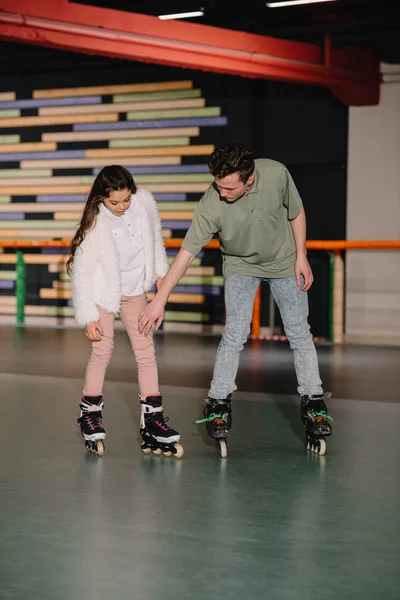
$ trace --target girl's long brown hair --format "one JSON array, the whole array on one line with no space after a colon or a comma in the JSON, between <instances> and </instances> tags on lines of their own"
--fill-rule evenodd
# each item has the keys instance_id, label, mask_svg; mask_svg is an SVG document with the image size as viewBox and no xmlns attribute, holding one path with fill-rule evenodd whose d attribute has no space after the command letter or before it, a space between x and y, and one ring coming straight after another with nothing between
<instances>
[{"instance_id":1,"label":"girl's long brown hair","mask_svg":"<svg viewBox=\"0 0 400 600\"><path fill-rule=\"evenodd\" d=\"M124 167L117 165L111 165L103 168L96 177L86 202L81 220L80 225L70 244L70 256L66 264L67 273L71 276L74 256L77 249L81 244L85 238L87 232L93 227L96 217L99 212L99 206L103 199L109 197L110 192L126 189L130 190L132 194L136 193L136 186L132 176Z\"/></svg>"}]
</instances>

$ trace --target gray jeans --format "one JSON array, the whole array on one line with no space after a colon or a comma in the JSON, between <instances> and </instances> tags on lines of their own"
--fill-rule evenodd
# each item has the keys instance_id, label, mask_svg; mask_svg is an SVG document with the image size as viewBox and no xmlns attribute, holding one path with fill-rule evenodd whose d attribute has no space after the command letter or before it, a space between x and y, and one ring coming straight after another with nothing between
<instances>
[{"instance_id":1,"label":"gray jeans","mask_svg":"<svg viewBox=\"0 0 400 600\"><path fill-rule=\"evenodd\" d=\"M261 281L258 277L239 275L232 275L225 282L226 326L216 356L209 396L216 399L223 399L237 389L235 381L239 363L239 356L249 335L255 294ZM308 300L307 293L300 291L294 278L277 278L265 279L269 282L271 292L279 309L287 338L294 355L294 363L298 384L297 390L300 395L314 395L323 393L321 380L319 374L318 360L308 321Z\"/></svg>"}]
</instances>

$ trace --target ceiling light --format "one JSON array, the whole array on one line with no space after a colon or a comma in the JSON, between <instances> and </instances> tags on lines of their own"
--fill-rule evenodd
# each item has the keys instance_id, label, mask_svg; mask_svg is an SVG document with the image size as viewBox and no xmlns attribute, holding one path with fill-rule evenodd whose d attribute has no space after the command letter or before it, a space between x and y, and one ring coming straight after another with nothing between
<instances>
[{"instance_id":1,"label":"ceiling light","mask_svg":"<svg viewBox=\"0 0 400 600\"><path fill-rule=\"evenodd\" d=\"M318 3L327 2L338 1L336 0L277 0L279 1L270 2L266 2L266 6L270 8L286 7L293 6L310 4L314 4Z\"/></svg>"},{"instance_id":2,"label":"ceiling light","mask_svg":"<svg viewBox=\"0 0 400 600\"><path fill-rule=\"evenodd\" d=\"M204 11L200 10L196 11L181 13L161 15L157 17L161 20L183 19L186 18L199 17L204 15Z\"/></svg>"}]
</instances>

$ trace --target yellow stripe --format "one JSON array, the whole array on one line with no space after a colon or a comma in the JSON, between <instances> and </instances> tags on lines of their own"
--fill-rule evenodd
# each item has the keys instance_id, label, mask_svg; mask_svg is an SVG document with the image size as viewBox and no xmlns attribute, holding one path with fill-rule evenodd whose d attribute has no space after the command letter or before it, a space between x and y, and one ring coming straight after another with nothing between
<instances>
[{"instance_id":1,"label":"yellow stripe","mask_svg":"<svg viewBox=\"0 0 400 600\"><path fill-rule=\"evenodd\" d=\"M39 115L56 115L105 113L114 112L118 111L119 113L123 112L139 110L149 110L181 108L199 108L205 106L205 98L196 98L194 99L189 99L161 101L137 102L114 104L105 104L69 106L43 107L39 109Z\"/></svg>"},{"instance_id":2,"label":"yellow stripe","mask_svg":"<svg viewBox=\"0 0 400 600\"><path fill-rule=\"evenodd\" d=\"M30 240L46 240L63 239L70 240L74 234L76 230L62 229L35 229L5 229L0 231L2 239L11 240L19 239ZM163 238L168 239L172 237L172 230L168 229L163 229L161 233Z\"/></svg>"},{"instance_id":3,"label":"yellow stripe","mask_svg":"<svg viewBox=\"0 0 400 600\"><path fill-rule=\"evenodd\" d=\"M204 304L205 300L205 295L201 294L181 293L172 293L168 298L168 303L191 304ZM153 299L155 295L153 292L147 294L149 300Z\"/></svg>"},{"instance_id":4,"label":"yellow stripe","mask_svg":"<svg viewBox=\"0 0 400 600\"><path fill-rule=\"evenodd\" d=\"M14 307L15 305L16 307L16 297L14 296L0 296L0 306L5 306L5 305Z\"/></svg>"},{"instance_id":5,"label":"yellow stripe","mask_svg":"<svg viewBox=\"0 0 400 600\"><path fill-rule=\"evenodd\" d=\"M62 169L73 168L93 167L102 168L105 164L101 158L87 158L85 159L61 159L39 160L24 160L20 162L21 169L30 168L40 168L44 167L53 169L58 168ZM181 160L180 156L150 156L145 158L137 157L131 157L118 157L118 163L122 166L134 166L169 165L177 165L181 164Z\"/></svg>"},{"instance_id":6,"label":"yellow stripe","mask_svg":"<svg viewBox=\"0 0 400 600\"><path fill-rule=\"evenodd\" d=\"M35 142L33 143L22 143L14 144L0 145L0 153L28 152L53 151L57 150L57 143L41 142ZM1 155L0 160L1 162Z\"/></svg>"},{"instance_id":7,"label":"yellow stripe","mask_svg":"<svg viewBox=\"0 0 400 600\"><path fill-rule=\"evenodd\" d=\"M176 128L161 128L155 129L107 131L69 132L61 132L43 133L41 137L43 141L53 141L62 142L83 141L108 140L126 139L125 138L137 139L156 137L170 137L180 135L192 137L200 136L200 127L178 127Z\"/></svg>"},{"instance_id":8,"label":"yellow stripe","mask_svg":"<svg viewBox=\"0 0 400 600\"><path fill-rule=\"evenodd\" d=\"M207 155L212 153L214 149L214 145L194 145L192 146L161 147L151 148L129 148L107 149L92 149L86 150L86 155L88 158L99 157L131 156L164 155L187 155L192 156L203 155Z\"/></svg>"},{"instance_id":9,"label":"yellow stripe","mask_svg":"<svg viewBox=\"0 0 400 600\"><path fill-rule=\"evenodd\" d=\"M0 178L0 190L1 192L4 186L25 186L52 185L53 182L55 186L56 185L66 185L70 184L72 185L81 183L81 176L67 176L63 177L61 176L59 177L36 177L28 178L30 177L14 178Z\"/></svg>"},{"instance_id":10,"label":"yellow stripe","mask_svg":"<svg viewBox=\"0 0 400 600\"><path fill-rule=\"evenodd\" d=\"M16 93L13 91L9 92L4 92L0 93L0 101L11 101L16 99Z\"/></svg>"},{"instance_id":11,"label":"yellow stripe","mask_svg":"<svg viewBox=\"0 0 400 600\"><path fill-rule=\"evenodd\" d=\"M119 120L119 116L117 112L112 114L86 115L72 115L48 117L42 116L23 117L15 118L5 118L0 120L0 127L8 128L15 127L25 127L68 124L83 123L108 122L114 122Z\"/></svg>"},{"instance_id":12,"label":"yellow stripe","mask_svg":"<svg viewBox=\"0 0 400 600\"><path fill-rule=\"evenodd\" d=\"M124 93L149 92L155 91L187 89L193 89L193 81L172 81L168 82L144 83L136 84L120 85L98 86L87 87L67 88L36 90L33 93L33 98L43 98L70 97L90 95L110 95Z\"/></svg>"},{"instance_id":13,"label":"yellow stripe","mask_svg":"<svg viewBox=\"0 0 400 600\"><path fill-rule=\"evenodd\" d=\"M61 264L65 267L65 263L68 258L68 255L56 254L33 254L26 253L24 256L24 262L27 264ZM0 256L0 264L16 264L17 254L4 254Z\"/></svg>"}]
</instances>

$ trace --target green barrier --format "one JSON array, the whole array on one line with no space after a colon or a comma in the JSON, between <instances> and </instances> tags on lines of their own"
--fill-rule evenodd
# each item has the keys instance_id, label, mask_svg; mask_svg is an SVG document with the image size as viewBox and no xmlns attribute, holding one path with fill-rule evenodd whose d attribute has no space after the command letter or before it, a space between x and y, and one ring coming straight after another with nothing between
<instances>
[{"instance_id":1,"label":"green barrier","mask_svg":"<svg viewBox=\"0 0 400 600\"><path fill-rule=\"evenodd\" d=\"M17 324L24 324L25 293L26 271L24 257L22 251L17 251L16 274L16 288L17 310Z\"/></svg>"},{"instance_id":2,"label":"green barrier","mask_svg":"<svg viewBox=\"0 0 400 600\"><path fill-rule=\"evenodd\" d=\"M330 252L329 265L329 332L328 336L330 341L333 342L334 335L333 330L333 319L334 297L334 275L335 271L334 254Z\"/></svg>"}]
</instances>

